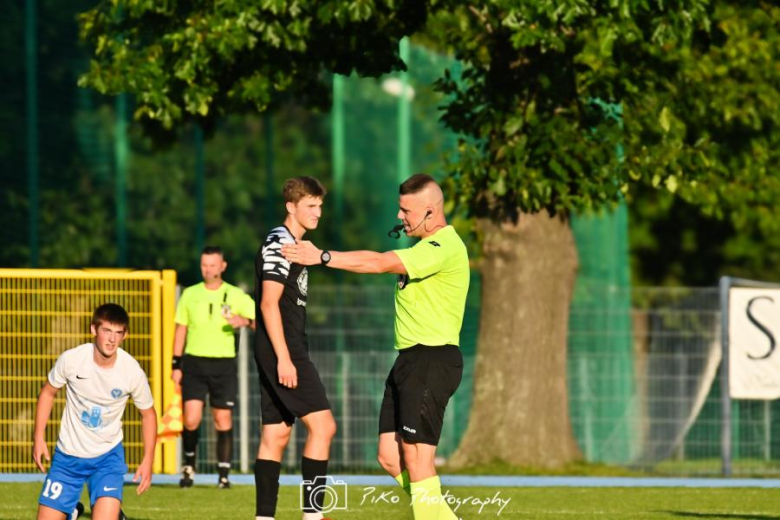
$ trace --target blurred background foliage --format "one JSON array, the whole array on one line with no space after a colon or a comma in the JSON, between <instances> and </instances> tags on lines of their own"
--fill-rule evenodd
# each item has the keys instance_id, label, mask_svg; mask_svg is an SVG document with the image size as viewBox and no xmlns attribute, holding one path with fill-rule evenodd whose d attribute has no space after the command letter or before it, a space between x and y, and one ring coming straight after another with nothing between
<instances>
[{"instance_id":1,"label":"blurred background foliage","mask_svg":"<svg viewBox=\"0 0 780 520\"><path fill-rule=\"evenodd\" d=\"M87 52L78 39L77 14L93 7L93 1L77 0L67 3L39 0L37 25L38 53L40 236L39 267L117 266L120 260L116 243L115 129L116 109L114 99L76 86L78 76L88 69ZM284 217L279 194L284 178L295 175L314 175L333 188L332 122L330 114L287 102L275 107L269 115L246 114L218 118L202 152L205 180L205 243L221 245L227 251L229 280L251 283L252 261L261 237ZM631 278L634 285L712 285L721 273L768 280L780 278L780 238L762 223L759 184L751 200L740 201L740 215L702 210L667 191L638 186L628 195ZM197 138L193 125L181 127L169 149L157 150L136 124L129 124L129 156L127 166L127 267L177 270L183 284L198 281L196 180ZM345 85L345 144L347 148L343 222L338 227L329 195L320 229L310 234L313 240L328 247L388 249L394 246L384 234L395 222L398 100L384 92L382 80L354 79ZM4 65L0 77L0 208L4 246L0 251L0 266L29 267L27 158L25 73L26 69L24 3L9 3L1 25L0 46ZM412 171L427 171L444 178L443 152L454 148L455 139L438 121L441 96L430 87L446 68L456 69L451 59L424 48L432 39L423 36L413 48L408 79L416 92L412 105ZM777 36L770 17L753 19L724 2L721 11L725 29L740 37L742 56L756 49L750 45L750 22ZM737 113L730 116L735 141L750 123L766 130L780 111L768 107L761 114ZM729 73L777 75L776 63L762 70L739 60ZM733 56L725 54L707 58L724 61L702 64L701 74L718 73ZM716 114L691 106L702 113L701 124L713 125ZM750 93L766 103L776 102L776 93ZM461 214L456 219L461 230L471 230L470 221ZM702 76L698 89L715 88ZM372 283L370 279L353 278L354 283ZM330 273L314 273L314 277L334 276ZM776 142L767 140L768 154ZM756 215L743 214L753 206Z\"/></svg>"}]
</instances>

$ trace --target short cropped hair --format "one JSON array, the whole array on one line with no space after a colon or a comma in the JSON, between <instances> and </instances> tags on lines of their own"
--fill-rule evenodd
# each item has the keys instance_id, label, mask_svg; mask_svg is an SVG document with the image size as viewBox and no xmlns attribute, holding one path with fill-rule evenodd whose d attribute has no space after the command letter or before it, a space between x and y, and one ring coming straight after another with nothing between
<instances>
[{"instance_id":1,"label":"short cropped hair","mask_svg":"<svg viewBox=\"0 0 780 520\"><path fill-rule=\"evenodd\" d=\"M305 197L323 198L327 194L327 190L323 186L317 179L309 176L302 176L287 179L284 185L283 192L283 196L285 203L289 202L296 203Z\"/></svg>"},{"instance_id":2,"label":"short cropped hair","mask_svg":"<svg viewBox=\"0 0 780 520\"><path fill-rule=\"evenodd\" d=\"M224 257L224 254L222 248L218 246L205 246L202 251L200 255L206 255L217 254Z\"/></svg>"},{"instance_id":3,"label":"short cropped hair","mask_svg":"<svg viewBox=\"0 0 780 520\"><path fill-rule=\"evenodd\" d=\"M418 173L411 176L400 185L399 192L400 195L406 195L418 193L431 183L437 184L436 183L435 179L430 175L422 173Z\"/></svg>"},{"instance_id":4,"label":"short cropped hair","mask_svg":"<svg viewBox=\"0 0 780 520\"><path fill-rule=\"evenodd\" d=\"M92 318L92 326L93 324L96 328L105 322L117 325L122 325L127 329L129 322L129 317L124 308L117 304L113 303L107 303L101 305L95 309Z\"/></svg>"}]
</instances>

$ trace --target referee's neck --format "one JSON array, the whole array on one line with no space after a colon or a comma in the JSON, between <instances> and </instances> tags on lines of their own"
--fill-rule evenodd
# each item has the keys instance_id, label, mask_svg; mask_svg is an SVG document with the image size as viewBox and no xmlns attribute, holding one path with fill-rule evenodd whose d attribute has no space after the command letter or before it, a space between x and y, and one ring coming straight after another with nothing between
<instances>
[{"instance_id":1,"label":"referee's neck","mask_svg":"<svg viewBox=\"0 0 780 520\"><path fill-rule=\"evenodd\" d=\"M215 291L219 289L223 283L222 279L217 280L219 281L208 282L204 282L204 285L207 290Z\"/></svg>"}]
</instances>

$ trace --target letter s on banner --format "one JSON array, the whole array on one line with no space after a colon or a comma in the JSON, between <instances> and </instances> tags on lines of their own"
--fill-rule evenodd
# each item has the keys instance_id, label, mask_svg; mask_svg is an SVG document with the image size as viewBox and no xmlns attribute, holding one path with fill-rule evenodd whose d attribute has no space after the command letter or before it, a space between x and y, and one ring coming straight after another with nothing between
<instances>
[{"instance_id":1,"label":"letter s on banner","mask_svg":"<svg viewBox=\"0 0 780 520\"><path fill-rule=\"evenodd\" d=\"M729 292L729 373L731 398L740 399L776 399L780 397L780 349L776 348L780 333L780 289L731 288Z\"/></svg>"}]
</instances>

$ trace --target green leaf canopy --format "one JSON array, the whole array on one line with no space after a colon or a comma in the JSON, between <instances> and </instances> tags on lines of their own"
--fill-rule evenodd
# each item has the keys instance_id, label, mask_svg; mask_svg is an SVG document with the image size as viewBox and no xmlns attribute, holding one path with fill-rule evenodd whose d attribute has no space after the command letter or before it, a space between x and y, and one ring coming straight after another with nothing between
<instances>
[{"instance_id":1,"label":"green leaf canopy","mask_svg":"<svg viewBox=\"0 0 780 520\"><path fill-rule=\"evenodd\" d=\"M311 107L329 107L330 95L324 72L376 76L406 67L398 55L398 41L426 24L428 2L385 0L320 1L306 0L225 0L218 2L189 2L173 0L104 0L79 17L81 36L95 51L89 70L80 80L80 85L92 87L105 94L128 93L135 95L137 117L151 134L169 134L174 127L188 120L195 120L208 129L220 115L254 110L263 111L276 102L291 96Z\"/></svg>"}]
</instances>

